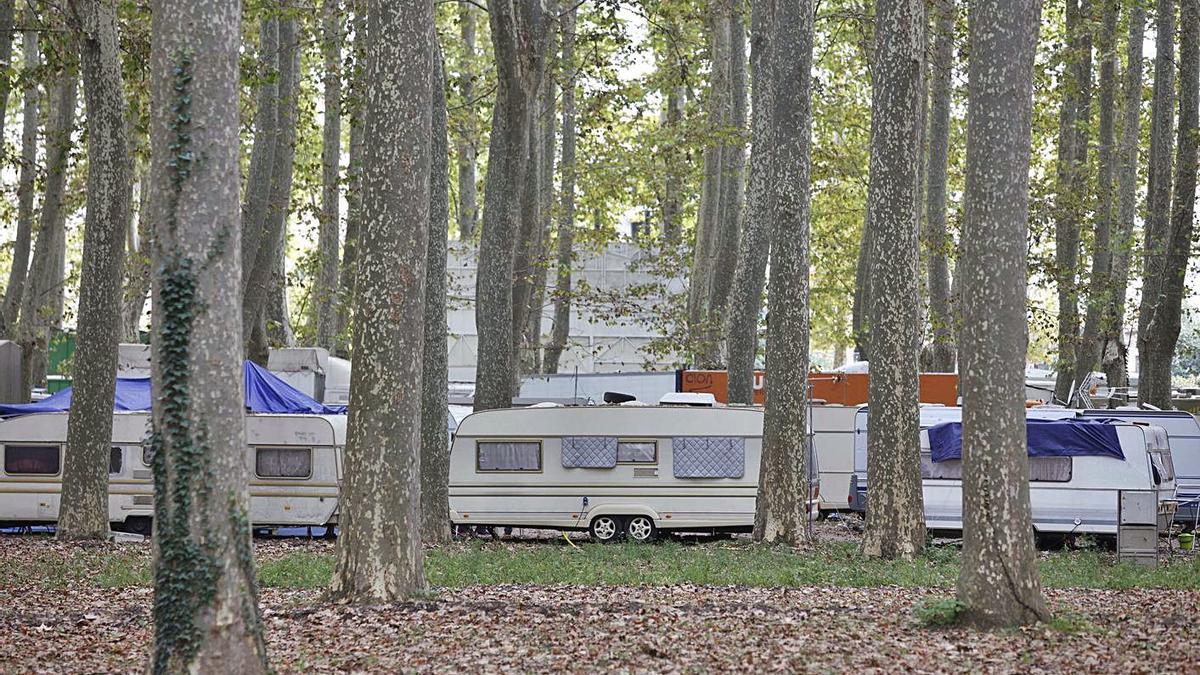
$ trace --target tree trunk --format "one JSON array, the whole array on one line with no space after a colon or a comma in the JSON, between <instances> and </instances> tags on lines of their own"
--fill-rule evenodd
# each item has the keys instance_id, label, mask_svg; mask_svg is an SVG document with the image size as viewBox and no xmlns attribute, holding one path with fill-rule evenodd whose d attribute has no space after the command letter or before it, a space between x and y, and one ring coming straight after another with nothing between
<instances>
[{"instance_id":1,"label":"tree trunk","mask_svg":"<svg viewBox=\"0 0 1200 675\"><path fill-rule=\"evenodd\" d=\"M62 257L58 250L65 245L65 212L64 201L76 102L78 77L75 72L65 71L58 74L49 90L50 103L44 144L46 148L46 173L41 211L34 250L22 303L18 334L22 350L22 392L46 382L48 344L51 328L56 327L55 315L60 315L64 283Z\"/></svg>"},{"instance_id":2,"label":"tree trunk","mask_svg":"<svg viewBox=\"0 0 1200 675\"><path fill-rule=\"evenodd\" d=\"M1152 122L1148 166L1148 179L1144 255L1144 278L1137 336L1139 369L1138 402L1170 408L1170 363L1156 362L1164 353L1159 335L1154 332L1166 329L1165 317L1160 318L1165 298L1164 280L1168 275L1167 265L1171 234L1171 192L1173 111L1175 63L1174 57L1175 9L1174 0L1157 0L1157 28Z\"/></svg>"},{"instance_id":3,"label":"tree trunk","mask_svg":"<svg viewBox=\"0 0 1200 675\"><path fill-rule=\"evenodd\" d=\"M354 38L351 48L353 67L350 74L350 97L348 101L348 110L350 127L349 138L346 199L347 203L346 231L342 251L337 308L337 355L346 358L350 357L350 337L353 297L357 267L357 234L361 217L361 164L364 151L362 129L364 123L363 106L365 87L365 64L370 44L367 29L366 12L367 0L352 0Z\"/></svg>"},{"instance_id":4,"label":"tree trunk","mask_svg":"<svg viewBox=\"0 0 1200 675\"><path fill-rule=\"evenodd\" d=\"M868 360L870 356L869 352L870 336L869 315L871 300L871 275L874 258L873 249L873 229L869 209L864 218L856 267L854 293L852 304L852 331L854 340L856 360ZM871 189L868 185L867 203L871 203Z\"/></svg>"},{"instance_id":5,"label":"tree trunk","mask_svg":"<svg viewBox=\"0 0 1200 675\"><path fill-rule=\"evenodd\" d=\"M684 169L681 165L685 160L679 150L679 128L682 123L685 105L686 91L685 87L673 84L668 86L666 97L666 114L665 125L671 130L665 154L664 170L665 174L664 189L662 235L664 244L669 247L677 247L680 242L682 230L680 219L682 182L679 174Z\"/></svg>"},{"instance_id":6,"label":"tree trunk","mask_svg":"<svg viewBox=\"0 0 1200 675\"><path fill-rule=\"evenodd\" d=\"M145 302L151 286L151 233L152 225L149 212L150 179L148 165L137 170L140 175L137 181L138 191L138 203L135 247L131 245L126 253L125 274L125 285L122 293L121 322L122 342L140 342L140 330L145 308Z\"/></svg>"},{"instance_id":7,"label":"tree trunk","mask_svg":"<svg viewBox=\"0 0 1200 675\"><path fill-rule=\"evenodd\" d=\"M421 539L424 544L441 545L450 542L448 490L449 469L447 317L447 249L449 217L449 190L448 139L444 65L441 51L435 36L433 40L434 54L432 89L432 137L430 171L430 227L426 255L421 421Z\"/></svg>"},{"instance_id":8,"label":"tree trunk","mask_svg":"<svg viewBox=\"0 0 1200 675\"><path fill-rule=\"evenodd\" d=\"M703 154L704 175L695 232L695 240L688 296L689 337L693 363L698 367L716 366L713 345L716 331L710 325L712 318L709 303L716 260L717 234L722 222L722 198L726 193L723 183L725 176L724 144L719 140L724 129L731 121L731 102L730 79L731 43L730 26L731 0L715 0L710 4L708 20L710 39L711 69L707 115L710 138Z\"/></svg>"},{"instance_id":9,"label":"tree trunk","mask_svg":"<svg viewBox=\"0 0 1200 675\"><path fill-rule=\"evenodd\" d=\"M728 399L730 403L753 404L753 374L758 348L758 330L772 230L771 180L773 141L774 76L771 56L772 14L774 10L771 3L760 2L752 6L751 24L752 128L752 137L749 180L735 272L726 319L726 348L728 359Z\"/></svg>"},{"instance_id":10,"label":"tree trunk","mask_svg":"<svg viewBox=\"0 0 1200 675\"><path fill-rule=\"evenodd\" d=\"M1196 0L1180 0L1179 105L1177 156L1173 201L1168 234L1162 237L1166 253L1152 252L1163 257L1163 262L1149 268L1162 275L1161 280L1147 278L1146 287L1158 290L1157 297L1143 297L1143 313L1147 312L1148 300L1151 313L1146 323L1146 367L1139 375L1139 401L1163 408L1172 408L1172 366L1181 326L1181 315L1186 273L1189 264L1194 224L1200 131L1200 91L1200 3Z\"/></svg>"},{"instance_id":11,"label":"tree trunk","mask_svg":"<svg viewBox=\"0 0 1200 675\"><path fill-rule=\"evenodd\" d=\"M285 244L293 175L300 78L300 38L297 18L282 17L278 21L279 66L278 113L278 132L272 160L271 177L262 233L252 267L245 270L246 277L243 316L248 357L265 366L270 346L255 340L259 332L251 333L252 325L265 319L268 323L268 334L272 332L272 326L285 332L286 314L276 305L273 312L269 311L270 304L281 302L282 287L278 274L279 260Z\"/></svg>"},{"instance_id":12,"label":"tree trunk","mask_svg":"<svg viewBox=\"0 0 1200 675\"><path fill-rule=\"evenodd\" d=\"M263 236L270 197L274 157L280 132L279 119L280 82L282 78L280 66L279 19L268 15L260 21L258 65L257 76L261 82L258 87L253 125L253 141L242 209L242 241L241 250L243 295L247 292L250 273L255 263ZM244 324L244 337L249 338L251 327Z\"/></svg>"},{"instance_id":13,"label":"tree trunk","mask_svg":"<svg viewBox=\"0 0 1200 675\"><path fill-rule=\"evenodd\" d=\"M458 180L458 197L457 222L461 241L473 238L478 218L476 174L477 152L476 144L477 134L474 110L476 105L474 91L476 48L476 10L470 3L464 2L459 4L458 12L463 53L459 78L459 87L469 120L457 134L456 145Z\"/></svg>"},{"instance_id":14,"label":"tree trunk","mask_svg":"<svg viewBox=\"0 0 1200 675\"><path fill-rule=\"evenodd\" d=\"M1058 321L1055 399L1065 404L1070 402L1075 381L1075 351L1078 338L1078 295L1077 282L1080 221L1084 214L1083 195L1074 192L1081 180L1079 174L1086 171L1086 165L1078 161L1080 156L1086 157L1086 121L1081 113L1083 106L1084 75L1090 79L1090 69L1082 71L1083 38L1088 28L1084 6L1090 7L1090 0L1065 0L1065 40L1061 91L1063 99L1060 110L1054 210L1055 230L1055 273L1058 296ZM1082 150L1077 147L1082 139L1084 146Z\"/></svg>"},{"instance_id":15,"label":"tree trunk","mask_svg":"<svg viewBox=\"0 0 1200 675\"><path fill-rule=\"evenodd\" d=\"M755 35L755 45L777 55L769 60L773 99L773 150L769 162L769 197L774 219L771 226L773 259L768 305L771 318L768 328L766 359L771 385L766 399L762 451L754 530L756 541L800 545L807 540L810 475L808 432L806 423L809 326L810 159L812 118L811 73L813 47L813 6L810 0L776 0L763 7L754 6L756 25L770 27Z\"/></svg>"},{"instance_id":16,"label":"tree trunk","mask_svg":"<svg viewBox=\"0 0 1200 675\"><path fill-rule=\"evenodd\" d=\"M1102 360L1109 386L1127 386L1128 376L1124 332L1125 306L1129 274L1135 242L1134 228L1137 217L1138 165L1143 70L1142 61L1145 21L1145 10L1140 3L1132 3L1129 8L1125 79L1123 83L1123 111L1119 158L1117 210L1112 246L1113 253L1111 297L1104 310L1106 315L1101 324L1104 330Z\"/></svg>"},{"instance_id":17,"label":"tree trunk","mask_svg":"<svg viewBox=\"0 0 1200 675\"><path fill-rule=\"evenodd\" d=\"M17 70L12 62L12 39L14 32L14 0L0 0L0 57L5 68L0 74L0 138L4 137L8 98L11 92L12 84L11 74ZM9 277L9 284L6 288L5 301L0 304L0 337L7 336L13 321L7 299L11 292L13 277L17 275L19 267L22 284L28 261L29 233L27 229L23 234L24 260L18 260L18 250L22 245L21 221L18 221L17 239L14 243L13 259ZM13 300L19 299L19 291Z\"/></svg>"},{"instance_id":18,"label":"tree trunk","mask_svg":"<svg viewBox=\"0 0 1200 675\"><path fill-rule=\"evenodd\" d=\"M954 58L955 0L937 0L934 5L934 31L930 70L929 156L927 174L926 211L926 246L928 253L929 318L932 340L928 348L927 370L934 372L954 372L956 359L950 292L950 276L948 259L954 243L947 233L947 170L949 150Z\"/></svg>"},{"instance_id":19,"label":"tree trunk","mask_svg":"<svg viewBox=\"0 0 1200 675\"><path fill-rule=\"evenodd\" d=\"M331 591L334 598L348 602L382 604L405 599L425 589L421 532L422 366L424 338L426 264L431 202L431 145L435 30L432 3L426 0L370 4L369 31L373 37L366 66L364 149L362 172L362 218L355 299L354 361L344 483L339 504L341 533Z\"/></svg>"},{"instance_id":20,"label":"tree trunk","mask_svg":"<svg viewBox=\"0 0 1200 675\"><path fill-rule=\"evenodd\" d=\"M23 64L23 111L21 155L17 194L17 231L13 250L11 267L2 308L0 308L0 326L3 330L3 335L13 339L17 338L18 316L26 286L35 211L34 207L39 105L39 93L34 74L39 65L38 34L36 30L24 30L22 34Z\"/></svg>"},{"instance_id":21,"label":"tree trunk","mask_svg":"<svg viewBox=\"0 0 1200 675\"><path fill-rule=\"evenodd\" d=\"M534 98L527 114L529 131L525 167L525 178L520 188L520 223L518 229L512 284L512 295L513 379L512 386L514 394L519 388L519 381L522 374L530 371L530 356L533 346L528 342L527 327L540 250L541 239L538 229L541 219L540 177L543 158L540 128L538 123L541 97L540 90Z\"/></svg>"},{"instance_id":22,"label":"tree trunk","mask_svg":"<svg viewBox=\"0 0 1200 675\"><path fill-rule=\"evenodd\" d=\"M520 188L529 177L527 155L532 128L531 110L542 77L549 26L542 3L537 0L496 0L489 5L489 17L498 78L488 156L488 171L485 180L485 198L476 287L476 324L479 335L478 364L474 402L475 410L510 407L516 377L516 364L513 359L514 331L513 278L520 209Z\"/></svg>"},{"instance_id":23,"label":"tree trunk","mask_svg":"<svg viewBox=\"0 0 1200 675\"><path fill-rule=\"evenodd\" d=\"M868 208L875 250L887 253L873 257L869 311L871 368L869 385L870 427L868 438L868 473L871 487L863 549L867 555L888 558L909 558L924 551L925 532L920 465L918 378L920 341L918 282L918 222L919 189L913 169L921 160L920 134L923 87L925 18L920 0L881 0L876 4L875 49L872 70L873 103L872 107L870 181Z\"/></svg>"},{"instance_id":24,"label":"tree trunk","mask_svg":"<svg viewBox=\"0 0 1200 675\"><path fill-rule=\"evenodd\" d=\"M971 57L969 67L968 137L964 235L964 309L962 362L964 407L962 428L964 545L957 597L966 607L965 620L984 627L1012 627L1050 618L1041 594L1032 535L1024 399L1024 372L1028 338L1026 315L1026 265L1033 68L1041 4L1035 0L1021 0L1010 3L982 3L970 5Z\"/></svg>"},{"instance_id":25,"label":"tree trunk","mask_svg":"<svg viewBox=\"0 0 1200 675\"><path fill-rule=\"evenodd\" d=\"M1116 33L1118 0L1101 0L1102 6L1101 29L1098 34L1098 54L1101 60L1099 82L1099 166L1096 192L1097 197L1091 271L1083 333L1079 342L1076 361L1076 378L1080 381L1100 366L1105 343L1102 336L1109 332L1102 324L1104 309L1112 303L1113 285L1111 277L1113 256L1112 246L1115 212L1114 206L1115 140L1114 122L1116 107Z\"/></svg>"},{"instance_id":26,"label":"tree trunk","mask_svg":"<svg viewBox=\"0 0 1200 675\"><path fill-rule=\"evenodd\" d=\"M714 243L714 266L707 304L712 317L709 330L713 335L705 342L712 354L711 361L720 362L719 333L722 329L731 287L738 262L741 221L745 199L746 145L745 138L747 122L747 75L746 26L739 3L735 3L730 14L730 108L729 141L724 144L722 158L724 164L722 180L721 217Z\"/></svg>"},{"instance_id":27,"label":"tree trunk","mask_svg":"<svg viewBox=\"0 0 1200 675\"><path fill-rule=\"evenodd\" d=\"M556 139L556 95L553 68L549 63L543 82L539 128L541 134L538 196L540 201L539 207L540 221L537 231L537 259L532 271L533 277L525 333L530 350L528 354L529 372L535 374L543 372L542 343L541 327L543 322L553 218ZM551 4L551 11L557 11Z\"/></svg>"},{"instance_id":28,"label":"tree trunk","mask_svg":"<svg viewBox=\"0 0 1200 675\"><path fill-rule=\"evenodd\" d=\"M341 46L342 16L340 0L324 0L322 22L324 69L324 106L322 152L322 195L318 242L320 265L313 293L316 312L316 346L334 351L337 329L336 322L340 226L341 97Z\"/></svg>"},{"instance_id":29,"label":"tree trunk","mask_svg":"<svg viewBox=\"0 0 1200 675\"><path fill-rule=\"evenodd\" d=\"M59 521L56 534L59 539L105 539L109 531L108 480L120 321L121 275L126 226L129 222L132 178L115 0L75 0L71 5L80 54L88 133L87 199L77 321L77 335L73 374L73 395L68 424Z\"/></svg>"},{"instance_id":30,"label":"tree trunk","mask_svg":"<svg viewBox=\"0 0 1200 675\"><path fill-rule=\"evenodd\" d=\"M561 210L558 214L557 237L556 285L553 298L554 312L552 335L544 357L544 372L557 374L562 353L567 348L570 326L575 205L575 193L576 112L575 103L576 69L574 50L577 8L572 4L560 17L561 46L560 69L564 76L562 96L562 153L560 167L560 186Z\"/></svg>"},{"instance_id":31,"label":"tree trunk","mask_svg":"<svg viewBox=\"0 0 1200 675\"><path fill-rule=\"evenodd\" d=\"M151 441L155 487L154 573L155 577L153 672L216 672L265 673L268 669L251 546L242 381L241 288L239 181L239 64L241 9L239 0L156 0L152 6L151 95L151 201L154 217L153 433Z\"/></svg>"}]
</instances>

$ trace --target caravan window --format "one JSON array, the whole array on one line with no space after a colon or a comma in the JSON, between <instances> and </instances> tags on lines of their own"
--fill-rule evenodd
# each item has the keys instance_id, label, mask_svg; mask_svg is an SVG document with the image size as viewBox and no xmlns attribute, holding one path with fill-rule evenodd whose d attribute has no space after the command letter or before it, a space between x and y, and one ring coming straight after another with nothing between
<instances>
[{"instance_id":1,"label":"caravan window","mask_svg":"<svg viewBox=\"0 0 1200 675\"><path fill-rule=\"evenodd\" d=\"M477 472L501 472L505 471L518 472L539 472L542 468L541 445L540 441L478 441L476 445L477 451Z\"/></svg>"},{"instance_id":2,"label":"caravan window","mask_svg":"<svg viewBox=\"0 0 1200 675\"><path fill-rule=\"evenodd\" d=\"M60 470L60 450L58 445L5 445L4 469L7 474L57 475Z\"/></svg>"},{"instance_id":3,"label":"caravan window","mask_svg":"<svg viewBox=\"0 0 1200 675\"><path fill-rule=\"evenodd\" d=\"M654 441L619 441L617 448L617 463L655 463L657 460L657 443Z\"/></svg>"},{"instance_id":4,"label":"caravan window","mask_svg":"<svg viewBox=\"0 0 1200 675\"><path fill-rule=\"evenodd\" d=\"M312 473L312 452L310 448L261 447L256 449L256 473L259 477L270 478L309 478Z\"/></svg>"},{"instance_id":5,"label":"caravan window","mask_svg":"<svg viewBox=\"0 0 1200 675\"><path fill-rule=\"evenodd\" d=\"M118 447L112 447L110 450L109 473L112 474L119 474L122 469L123 457L122 448Z\"/></svg>"},{"instance_id":6,"label":"caravan window","mask_svg":"<svg viewBox=\"0 0 1200 675\"><path fill-rule=\"evenodd\" d=\"M1170 455L1157 451L1151 451L1149 455L1151 462L1151 467L1155 485L1159 485L1164 481L1170 481L1174 479L1173 463Z\"/></svg>"},{"instance_id":7,"label":"caravan window","mask_svg":"<svg viewBox=\"0 0 1200 675\"><path fill-rule=\"evenodd\" d=\"M1029 457L1030 482L1070 482L1072 474L1072 457ZM921 471L923 479L936 480L962 480L962 460L952 460L940 462L932 462L930 452L921 452Z\"/></svg>"}]
</instances>

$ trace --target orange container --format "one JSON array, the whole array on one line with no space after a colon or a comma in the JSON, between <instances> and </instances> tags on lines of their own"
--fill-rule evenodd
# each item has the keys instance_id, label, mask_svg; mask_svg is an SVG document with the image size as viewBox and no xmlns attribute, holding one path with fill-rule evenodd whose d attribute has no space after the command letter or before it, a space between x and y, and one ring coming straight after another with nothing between
<instances>
[{"instance_id":1,"label":"orange container","mask_svg":"<svg viewBox=\"0 0 1200 675\"><path fill-rule=\"evenodd\" d=\"M869 375L865 373L816 373L809 374L809 383L812 388L811 397L830 404L853 405L867 404ZM712 393L718 402L728 402L728 376L725 370L677 370L676 391L683 392ZM919 376L919 402L954 406L957 402L958 375L954 373L924 373ZM764 371L754 371L754 403L760 405L765 402L766 380Z\"/></svg>"}]
</instances>

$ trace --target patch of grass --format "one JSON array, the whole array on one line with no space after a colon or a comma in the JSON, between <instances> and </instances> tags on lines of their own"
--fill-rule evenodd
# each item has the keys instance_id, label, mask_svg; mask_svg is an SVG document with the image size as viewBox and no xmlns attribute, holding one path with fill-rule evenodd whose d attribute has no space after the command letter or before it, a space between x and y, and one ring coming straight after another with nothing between
<instances>
[{"instance_id":1,"label":"patch of grass","mask_svg":"<svg viewBox=\"0 0 1200 675\"><path fill-rule=\"evenodd\" d=\"M948 627L957 624L966 609L966 605L957 599L951 598L940 598L923 601L914 607L913 612L920 624L926 627Z\"/></svg>"},{"instance_id":2,"label":"patch of grass","mask_svg":"<svg viewBox=\"0 0 1200 675\"><path fill-rule=\"evenodd\" d=\"M310 589L328 586L333 572L334 558L332 554L297 551L278 558L260 560L257 566L257 575L260 586L293 589Z\"/></svg>"},{"instance_id":3,"label":"patch of grass","mask_svg":"<svg viewBox=\"0 0 1200 675\"><path fill-rule=\"evenodd\" d=\"M1073 612L1059 612L1054 615L1046 625L1054 631L1071 634L1090 633L1102 633L1102 631L1084 616Z\"/></svg>"},{"instance_id":4,"label":"patch of grass","mask_svg":"<svg viewBox=\"0 0 1200 675\"><path fill-rule=\"evenodd\" d=\"M101 566L95 577L95 584L101 587L114 588L146 587L152 585L153 577L149 566L145 560L140 557L118 552L103 558Z\"/></svg>"}]
</instances>

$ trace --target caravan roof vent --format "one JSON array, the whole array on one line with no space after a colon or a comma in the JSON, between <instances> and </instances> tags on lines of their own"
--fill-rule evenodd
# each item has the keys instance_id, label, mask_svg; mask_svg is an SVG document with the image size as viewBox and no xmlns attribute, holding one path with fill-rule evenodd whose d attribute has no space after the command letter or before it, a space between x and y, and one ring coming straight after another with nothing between
<instances>
[{"instance_id":1,"label":"caravan roof vent","mask_svg":"<svg viewBox=\"0 0 1200 675\"><path fill-rule=\"evenodd\" d=\"M659 405L673 405L703 407L714 407L717 403L714 395L710 393L690 392L671 392L663 395L659 401Z\"/></svg>"},{"instance_id":2,"label":"caravan roof vent","mask_svg":"<svg viewBox=\"0 0 1200 675\"><path fill-rule=\"evenodd\" d=\"M621 404L636 400L636 396L619 392L606 391L603 395L603 401L607 404Z\"/></svg>"}]
</instances>

